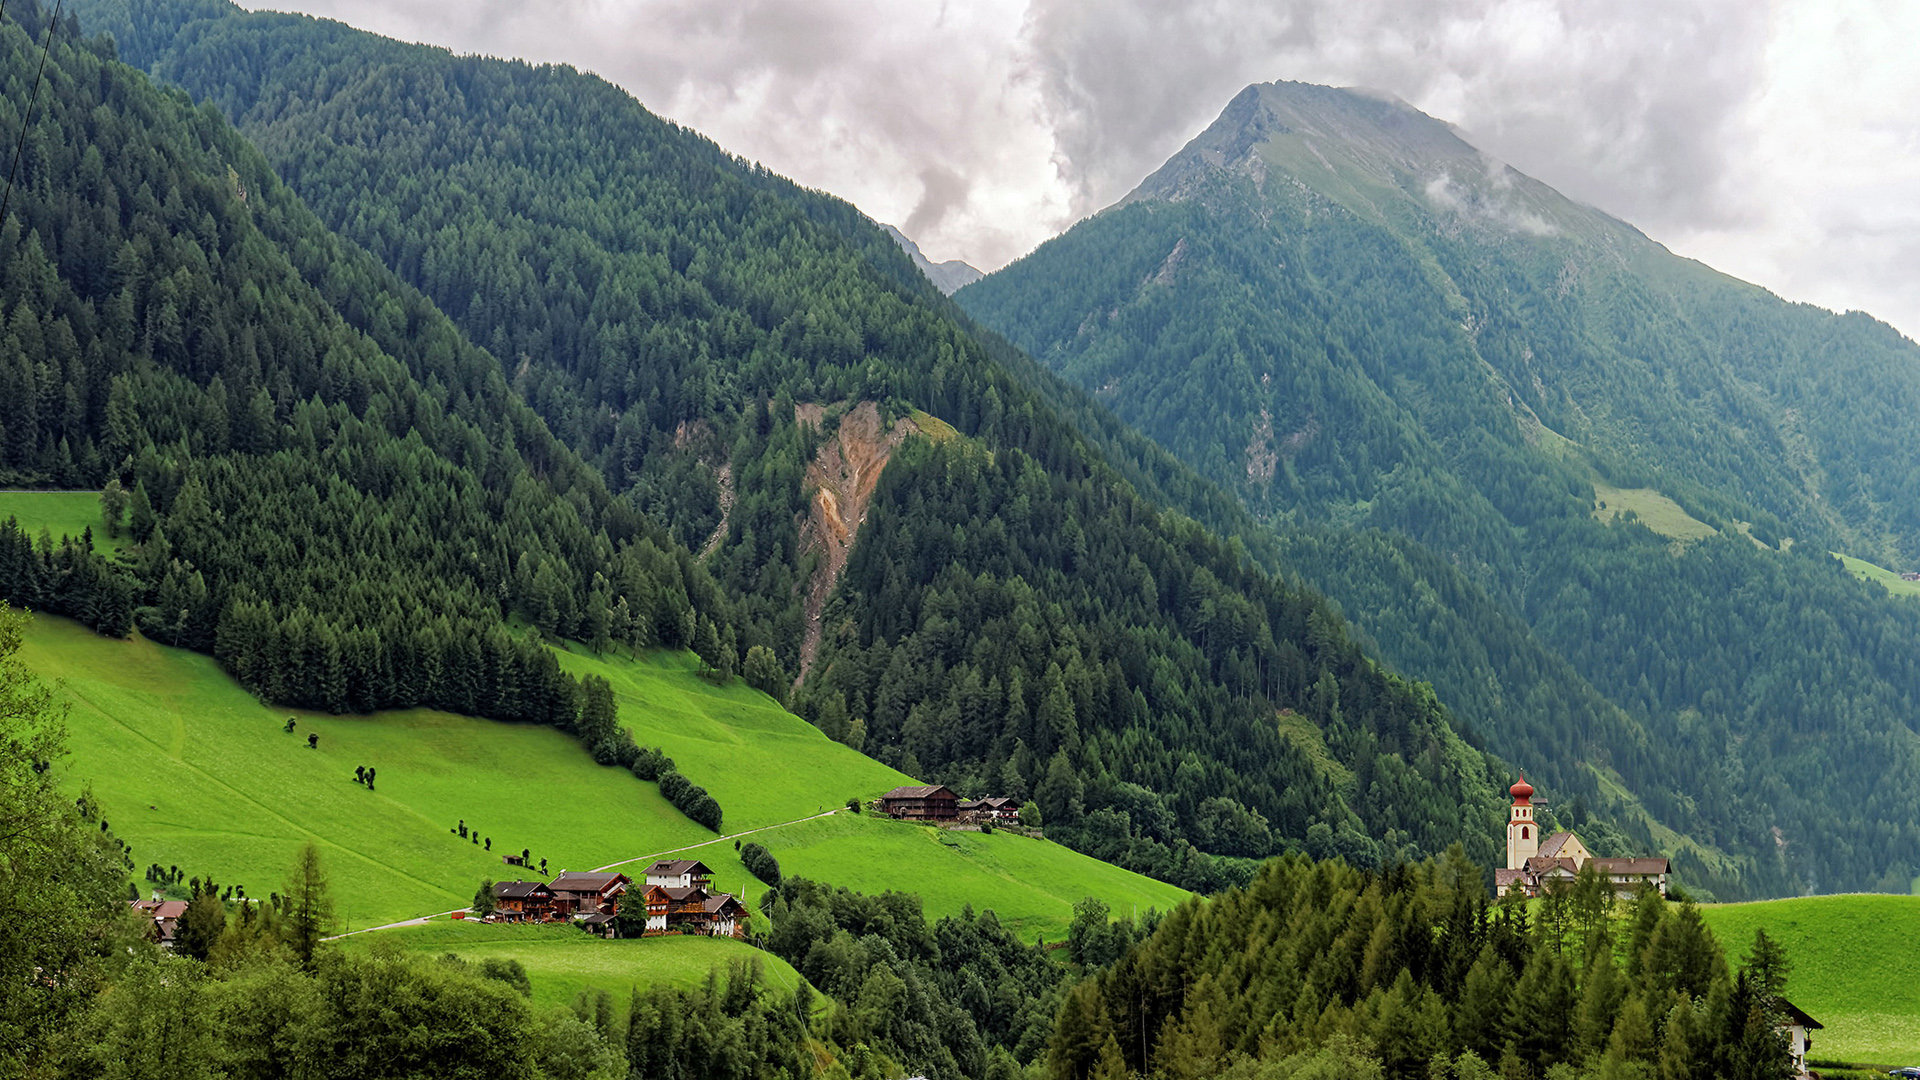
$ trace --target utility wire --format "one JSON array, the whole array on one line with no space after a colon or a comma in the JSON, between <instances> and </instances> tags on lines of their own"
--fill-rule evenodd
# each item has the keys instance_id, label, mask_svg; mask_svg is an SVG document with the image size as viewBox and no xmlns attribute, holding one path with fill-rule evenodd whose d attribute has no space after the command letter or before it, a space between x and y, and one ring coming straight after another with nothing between
<instances>
[{"instance_id":1,"label":"utility wire","mask_svg":"<svg viewBox=\"0 0 1920 1080\"><path fill-rule=\"evenodd\" d=\"M56 0L56 5L48 27L41 58L37 69L28 109L25 115L20 136L9 172L4 195L0 195L0 224L4 223L6 214L27 135L31 128L45 66L50 51L51 39L56 28L64 0ZM0 0L0 17L4 17L4 0Z\"/></svg>"}]
</instances>

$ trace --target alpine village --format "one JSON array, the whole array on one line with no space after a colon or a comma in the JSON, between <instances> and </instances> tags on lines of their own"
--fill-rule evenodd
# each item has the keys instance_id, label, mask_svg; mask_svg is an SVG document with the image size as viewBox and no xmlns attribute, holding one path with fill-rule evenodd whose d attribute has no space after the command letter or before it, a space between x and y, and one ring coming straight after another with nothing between
<instances>
[{"instance_id":1,"label":"alpine village","mask_svg":"<svg viewBox=\"0 0 1920 1080\"><path fill-rule=\"evenodd\" d=\"M1875 316L1797 302L1683 256L1588 200L1637 174L1639 124L1707 122L1607 84L1605 124L1569 90L1600 67L1527 68L1562 89L1502 99L1431 87L1517 87L1502 58L1573 25L1545 8L1149 5L502 5L297 3L289 14L213 0L12 0L0 16L0 1079L945 1080L1775 1080L1920 1075L1920 346ZM1584 12L1599 40L1664 57L1646 79L1741 78L1739 35L1668 35L1650 8ZM1829 39L1785 32L1796 3L1755 8L1774 60ZM1419 98L1295 81L1339 62L1367 71ZM1495 145L1534 159L1578 199L1497 159Z\"/></svg>"}]
</instances>

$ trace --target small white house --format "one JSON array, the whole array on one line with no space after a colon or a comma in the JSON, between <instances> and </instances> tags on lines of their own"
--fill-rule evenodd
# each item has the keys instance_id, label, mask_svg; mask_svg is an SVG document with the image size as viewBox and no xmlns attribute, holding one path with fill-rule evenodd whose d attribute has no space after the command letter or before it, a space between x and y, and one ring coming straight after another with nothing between
<instances>
[{"instance_id":1,"label":"small white house","mask_svg":"<svg viewBox=\"0 0 1920 1080\"><path fill-rule=\"evenodd\" d=\"M645 872L644 878L647 885L668 888L687 888L696 887L705 888L709 886L712 872L701 862L694 860L663 860L649 866Z\"/></svg>"},{"instance_id":2,"label":"small white house","mask_svg":"<svg viewBox=\"0 0 1920 1080\"><path fill-rule=\"evenodd\" d=\"M1788 1034L1791 1058L1796 1077L1809 1077L1806 1059L1811 1043L1810 1034L1812 1030L1822 1029L1823 1025L1785 999L1781 999L1784 1026Z\"/></svg>"}]
</instances>

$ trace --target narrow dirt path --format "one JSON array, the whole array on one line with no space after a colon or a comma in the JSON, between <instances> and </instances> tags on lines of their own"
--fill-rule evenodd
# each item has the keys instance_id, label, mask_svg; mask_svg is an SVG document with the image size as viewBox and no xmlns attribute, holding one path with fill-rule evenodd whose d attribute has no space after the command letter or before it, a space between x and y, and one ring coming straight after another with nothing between
<instances>
[{"instance_id":1,"label":"narrow dirt path","mask_svg":"<svg viewBox=\"0 0 1920 1080\"><path fill-rule=\"evenodd\" d=\"M633 863L658 859L664 856L698 849L738 838L832 816L842 811L839 808L789 821L719 836L707 841L633 857L596 867L591 872L604 872ZM352 936L410 926L426 925L432 919L449 916L458 911L471 910L465 907L444 911L438 911L404 920L346 932L322 939L326 941L336 941Z\"/></svg>"}]
</instances>

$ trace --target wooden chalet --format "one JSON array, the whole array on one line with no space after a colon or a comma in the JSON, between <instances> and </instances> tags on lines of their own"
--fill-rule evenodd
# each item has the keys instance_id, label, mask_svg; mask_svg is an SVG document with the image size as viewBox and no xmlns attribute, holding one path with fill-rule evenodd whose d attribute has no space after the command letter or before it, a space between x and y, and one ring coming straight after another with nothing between
<instances>
[{"instance_id":1,"label":"wooden chalet","mask_svg":"<svg viewBox=\"0 0 1920 1080\"><path fill-rule=\"evenodd\" d=\"M1020 803L1009 797L988 797L974 800L960 800L957 805L959 820L967 822L994 823L1018 823Z\"/></svg>"},{"instance_id":2,"label":"wooden chalet","mask_svg":"<svg viewBox=\"0 0 1920 1080\"><path fill-rule=\"evenodd\" d=\"M702 886L675 886L649 885L644 893L647 915L645 932L650 935L677 932L692 932L717 936L744 937L749 916L748 908L731 894L710 892Z\"/></svg>"},{"instance_id":3,"label":"wooden chalet","mask_svg":"<svg viewBox=\"0 0 1920 1080\"><path fill-rule=\"evenodd\" d=\"M161 900L157 893L152 900L129 901L129 905L149 919L151 924L149 932L152 939L165 948L173 949L177 935L179 922L188 907L188 902Z\"/></svg>"},{"instance_id":4,"label":"wooden chalet","mask_svg":"<svg viewBox=\"0 0 1920 1080\"><path fill-rule=\"evenodd\" d=\"M946 786L902 786L885 793L880 800L882 812L894 818L917 820L953 821L959 816L959 798Z\"/></svg>"},{"instance_id":5,"label":"wooden chalet","mask_svg":"<svg viewBox=\"0 0 1920 1080\"><path fill-rule=\"evenodd\" d=\"M611 910L617 898L632 882L626 875L617 873L563 871L548 886L553 895L554 914L558 917L581 916Z\"/></svg>"},{"instance_id":6,"label":"wooden chalet","mask_svg":"<svg viewBox=\"0 0 1920 1080\"><path fill-rule=\"evenodd\" d=\"M703 906L706 920L705 932L713 936L745 938L748 915L748 909L734 895L722 893L710 896Z\"/></svg>"},{"instance_id":7,"label":"wooden chalet","mask_svg":"<svg viewBox=\"0 0 1920 1080\"><path fill-rule=\"evenodd\" d=\"M663 860L651 865L644 873L645 885L682 888L694 887L709 888L712 872L705 864L695 860Z\"/></svg>"},{"instance_id":8,"label":"wooden chalet","mask_svg":"<svg viewBox=\"0 0 1920 1080\"><path fill-rule=\"evenodd\" d=\"M497 881L492 888L495 904L495 917L502 921L545 921L554 916L555 896L552 889L542 881Z\"/></svg>"}]
</instances>

